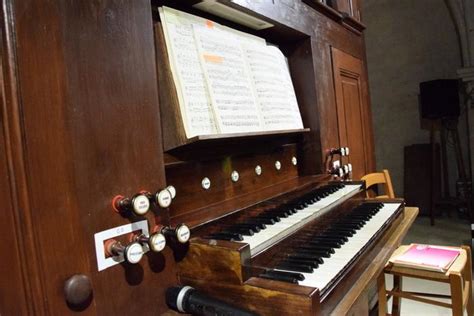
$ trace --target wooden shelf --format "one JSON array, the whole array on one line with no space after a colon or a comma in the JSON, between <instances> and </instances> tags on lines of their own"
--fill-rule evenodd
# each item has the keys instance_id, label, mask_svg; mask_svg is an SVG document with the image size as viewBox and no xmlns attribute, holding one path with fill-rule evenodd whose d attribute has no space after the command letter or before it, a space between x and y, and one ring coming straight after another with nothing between
<instances>
[{"instance_id":1,"label":"wooden shelf","mask_svg":"<svg viewBox=\"0 0 474 316\"><path fill-rule=\"evenodd\" d=\"M351 29L356 32L361 33L366 28L365 24L362 23L356 19L351 16L347 15L345 15L343 21L343 23L346 28Z\"/></svg>"},{"instance_id":2,"label":"wooden shelf","mask_svg":"<svg viewBox=\"0 0 474 316\"><path fill-rule=\"evenodd\" d=\"M305 128L303 129L285 130L267 131L243 133L237 133L217 134L196 136L188 139L182 143L166 149L168 152L175 153L199 149L211 148L215 149L224 145L227 147L237 146L244 147L253 143L261 143L261 145L266 147L271 146L284 144L293 141L297 142L301 135L311 132L309 128Z\"/></svg>"}]
</instances>

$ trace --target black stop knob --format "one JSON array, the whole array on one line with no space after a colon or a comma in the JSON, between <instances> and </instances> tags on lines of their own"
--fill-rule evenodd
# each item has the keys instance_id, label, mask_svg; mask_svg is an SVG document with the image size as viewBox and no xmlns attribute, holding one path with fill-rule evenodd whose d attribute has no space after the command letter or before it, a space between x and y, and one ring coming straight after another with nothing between
<instances>
[{"instance_id":1,"label":"black stop knob","mask_svg":"<svg viewBox=\"0 0 474 316\"><path fill-rule=\"evenodd\" d=\"M75 305L75 306L84 304L88 301L92 294L92 285L90 280L88 276L81 274L76 274L71 277L65 281L64 286L64 290L65 298L68 304Z\"/></svg>"}]
</instances>

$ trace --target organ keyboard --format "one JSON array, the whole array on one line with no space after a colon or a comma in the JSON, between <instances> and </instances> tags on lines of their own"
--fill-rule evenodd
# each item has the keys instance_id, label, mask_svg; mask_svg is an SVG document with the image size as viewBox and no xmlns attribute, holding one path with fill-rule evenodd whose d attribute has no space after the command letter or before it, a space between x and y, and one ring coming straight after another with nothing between
<instances>
[{"instance_id":1,"label":"organ keyboard","mask_svg":"<svg viewBox=\"0 0 474 316\"><path fill-rule=\"evenodd\" d=\"M237 293L239 297L246 296L244 307L265 314L254 306L256 297L247 297L249 284L257 292L256 296L265 295L265 288L285 288L281 291L286 294L302 291L308 293L309 305L301 308L306 308L314 313L314 301L320 310L331 297L344 294L344 277L351 272L358 262L393 224L402 217L404 206L403 200L367 200L361 197L364 192L364 182L328 182L313 184L262 202L196 228L193 233L188 254L179 266L181 279L194 286L199 286L200 282L206 282L206 286ZM282 300L281 306L292 303L287 300Z\"/></svg>"}]
</instances>

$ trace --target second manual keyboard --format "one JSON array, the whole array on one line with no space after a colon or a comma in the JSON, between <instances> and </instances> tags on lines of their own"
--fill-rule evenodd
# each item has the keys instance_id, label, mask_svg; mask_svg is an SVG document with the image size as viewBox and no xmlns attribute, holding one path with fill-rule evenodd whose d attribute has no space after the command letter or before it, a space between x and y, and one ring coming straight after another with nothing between
<instances>
[{"instance_id":1,"label":"second manual keyboard","mask_svg":"<svg viewBox=\"0 0 474 316\"><path fill-rule=\"evenodd\" d=\"M248 243L250 247L250 253L253 256L275 243L296 231L307 223L326 211L328 209L338 205L361 191L363 185L359 184L352 184L334 183L326 185L320 187L295 200L291 201L279 206L254 215L236 223L224 227L219 231L215 232L204 237L204 238L225 240Z\"/></svg>"}]
</instances>

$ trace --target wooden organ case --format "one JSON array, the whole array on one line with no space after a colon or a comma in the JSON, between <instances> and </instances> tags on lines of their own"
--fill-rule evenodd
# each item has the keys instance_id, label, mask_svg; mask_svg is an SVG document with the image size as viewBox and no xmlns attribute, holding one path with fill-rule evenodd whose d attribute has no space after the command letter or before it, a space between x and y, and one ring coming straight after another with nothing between
<instances>
[{"instance_id":1,"label":"wooden organ case","mask_svg":"<svg viewBox=\"0 0 474 316\"><path fill-rule=\"evenodd\" d=\"M165 289L179 283L191 285L205 292L262 314L327 314L337 309L337 303L365 269L403 218L403 206L368 253L363 253L352 270L344 272L331 295L317 289L259 277L271 263L277 251L272 244L266 261L253 255L245 244L207 236L229 237L218 230L237 221L245 214L259 214L275 203L281 205L312 194L314 189L328 184L324 162L328 148L350 147L355 179L375 169L363 31L359 10L353 15L339 12L317 0L217 1L241 12L274 24L270 29L256 31L194 9L192 5L200 1L121 1L117 0L81 1L7 0L2 3L1 51L2 101L0 128L0 195L4 211L0 221L2 257L0 287L0 315L65 315L75 313L91 315L153 315L171 313L165 302ZM163 45L156 8L163 4L260 36L279 46L287 56L305 130L203 137L176 144L176 126L170 123L170 87L166 80L166 62L162 55ZM110 263L110 254L104 254L107 243L96 235L107 231L124 246L130 242L130 229L140 233L161 225L171 230L182 223L191 227L191 242L184 244L172 243L159 253L147 252L136 265L124 262L102 269L98 266L98 257ZM162 192L170 184L177 190L170 206L152 202L147 213L120 214L113 211L119 195L129 209L140 197ZM361 201L361 193L334 208L336 214L352 209ZM323 222L310 224L319 230L334 221L328 216ZM287 236L280 241L283 247L292 247ZM303 234L310 226L302 226L294 234ZM238 181L230 180L233 170L239 173ZM138 228L130 223L146 223ZM258 165L263 174L255 174Z\"/></svg>"}]
</instances>

